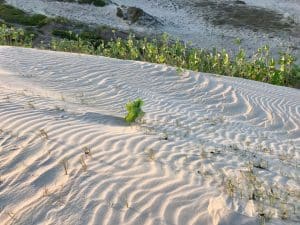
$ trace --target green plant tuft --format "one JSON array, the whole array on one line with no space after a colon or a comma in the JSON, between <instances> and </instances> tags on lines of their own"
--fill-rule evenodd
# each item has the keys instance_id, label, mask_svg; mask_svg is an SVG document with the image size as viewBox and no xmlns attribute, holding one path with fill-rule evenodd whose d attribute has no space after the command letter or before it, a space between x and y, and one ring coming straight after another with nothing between
<instances>
[{"instance_id":1,"label":"green plant tuft","mask_svg":"<svg viewBox=\"0 0 300 225\"><path fill-rule=\"evenodd\" d=\"M126 108L128 112L126 116L125 117L125 121L129 123L135 122L136 120L141 118L143 117L145 113L142 110L141 106L145 103L139 98L134 101L126 103Z\"/></svg>"}]
</instances>

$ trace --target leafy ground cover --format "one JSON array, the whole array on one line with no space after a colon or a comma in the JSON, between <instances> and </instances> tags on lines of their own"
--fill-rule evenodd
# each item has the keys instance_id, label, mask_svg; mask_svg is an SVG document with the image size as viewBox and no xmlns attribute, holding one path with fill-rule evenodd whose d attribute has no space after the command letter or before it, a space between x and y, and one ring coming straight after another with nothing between
<instances>
[{"instance_id":1,"label":"leafy ground cover","mask_svg":"<svg viewBox=\"0 0 300 225\"><path fill-rule=\"evenodd\" d=\"M5 21L9 23L15 23L23 25L34 26L40 26L44 25L48 22L46 16L39 14L30 15L22 10L16 8L12 6L5 4L4 1L0 1L0 18Z\"/></svg>"}]
</instances>

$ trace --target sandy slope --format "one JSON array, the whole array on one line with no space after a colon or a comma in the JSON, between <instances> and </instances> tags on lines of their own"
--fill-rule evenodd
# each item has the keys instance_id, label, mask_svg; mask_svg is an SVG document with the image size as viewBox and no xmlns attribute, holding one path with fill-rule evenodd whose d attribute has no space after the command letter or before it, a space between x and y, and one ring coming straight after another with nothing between
<instances>
[{"instance_id":1,"label":"sandy slope","mask_svg":"<svg viewBox=\"0 0 300 225\"><path fill-rule=\"evenodd\" d=\"M280 212L274 209L275 214L271 224L297 224L299 220L299 200L300 94L299 90L275 86L242 79L187 72L179 76L175 69L167 66L75 54L0 46L0 224L107 224L111 225L124 224L170 224L228 225L257 224L257 205L246 199L230 198L224 189L224 180L231 176L240 174L247 169L247 163L262 160L268 163L267 169L254 168L257 175L266 186L275 185L279 191L289 190L292 194L287 197L287 208L296 207L289 219L284 221L278 218ZM146 117L143 124L130 126L123 121L125 102L140 96L145 102ZM68 163L67 176L64 171L63 162ZM86 172L81 162L87 165Z\"/></svg>"}]
</instances>

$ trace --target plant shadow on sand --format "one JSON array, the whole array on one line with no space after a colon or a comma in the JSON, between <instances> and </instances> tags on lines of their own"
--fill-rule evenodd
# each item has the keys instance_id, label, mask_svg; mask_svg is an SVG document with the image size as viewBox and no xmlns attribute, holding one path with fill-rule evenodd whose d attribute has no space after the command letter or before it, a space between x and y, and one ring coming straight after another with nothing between
<instances>
[{"instance_id":1,"label":"plant shadow on sand","mask_svg":"<svg viewBox=\"0 0 300 225\"><path fill-rule=\"evenodd\" d=\"M274 11L263 8L251 6L247 5L241 1L225 2L216 2L205 0L193 4L198 8L203 10L203 17L208 21L214 25L230 25L234 27L241 28L247 28L254 31L274 32L279 31L287 31L293 35L300 36L293 32L295 27L299 27L292 18L283 16L284 15Z\"/></svg>"},{"instance_id":2,"label":"plant shadow on sand","mask_svg":"<svg viewBox=\"0 0 300 225\"><path fill-rule=\"evenodd\" d=\"M82 113L65 111L62 107L62 109L49 109L51 110L45 109L39 109L41 112L47 115L54 115L57 117L55 118L65 119L70 118L68 119L73 119L77 121L82 121L90 123L106 125L113 126L130 126L130 124L129 123L125 121L124 117L116 116L93 112L88 112Z\"/></svg>"},{"instance_id":3,"label":"plant shadow on sand","mask_svg":"<svg viewBox=\"0 0 300 225\"><path fill-rule=\"evenodd\" d=\"M128 123L123 119L125 118L111 115L107 115L98 113L91 112L87 112L82 115L81 115L77 117L81 117L79 119L90 122L95 123L99 123L107 125L116 126L128 126Z\"/></svg>"}]
</instances>

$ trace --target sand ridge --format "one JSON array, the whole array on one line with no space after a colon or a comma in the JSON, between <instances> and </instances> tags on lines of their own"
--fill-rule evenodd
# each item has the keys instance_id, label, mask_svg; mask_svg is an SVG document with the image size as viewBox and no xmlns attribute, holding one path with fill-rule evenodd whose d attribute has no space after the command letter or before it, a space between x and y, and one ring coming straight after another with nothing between
<instances>
[{"instance_id":1,"label":"sand ridge","mask_svg":"<svg viewBox=\"0 0 300 225\"><path fill-rule=\"evenodd\" d=\"M187 71L179 75L174 68L163 65L113 59L103 57L12 47L0 47L0 219L5 224L176 224L258 224L256 206L251 201L232 199L224 188L224 178L234 176L240 176L247 168L247 163L262 160L268 164L267 169L257 169L258 176L268 185L276 185L279 190L291 190L292 195L288 200L288 207L295 203L295 210L299 210L299 182L300 106L299 90L271 85L248 80ZM138 97L144 99L146 116L141 124L130 126L124 122L124 104ZM299 217L296 211L286 222L275 215L272 224L297 224Z\"/></svg>"}]
</instances>

